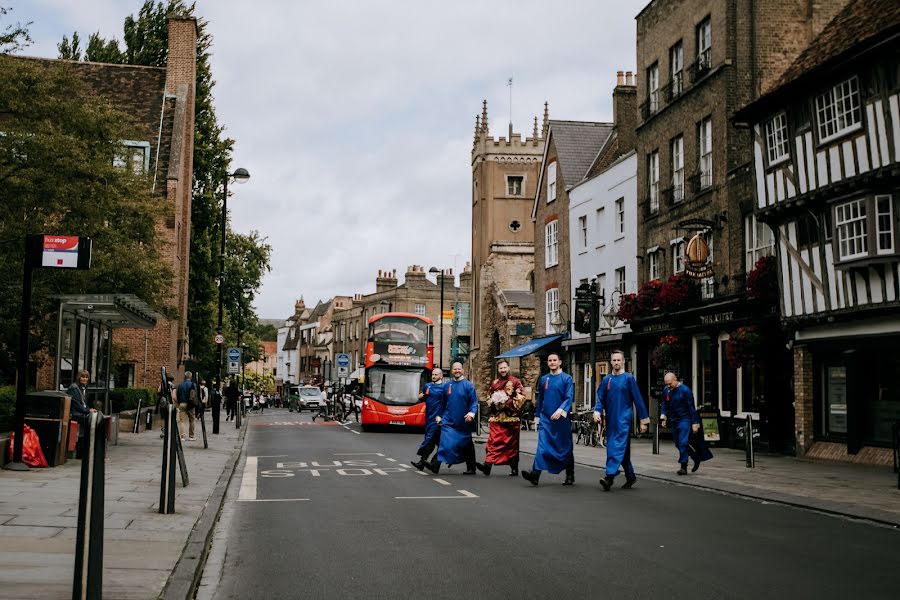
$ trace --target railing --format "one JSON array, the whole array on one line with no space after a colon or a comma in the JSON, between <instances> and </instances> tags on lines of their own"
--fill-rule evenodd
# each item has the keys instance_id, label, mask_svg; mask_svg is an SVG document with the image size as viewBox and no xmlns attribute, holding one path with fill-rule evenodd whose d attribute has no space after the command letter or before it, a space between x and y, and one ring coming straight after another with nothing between
<instances>
[{"instance_id":1,"label":"railing","mask_svg":"<svg viewBox=\"0 0 900 600\"><path fill-rule=\"evenodd\" d=\"M662 196L666 205L670 207L684 200L684 189L683 185L674 186L674 185L668 188L667 188L662 191Z\"/></svg>"},{"instance_id":2,"label":"railing","mask_svg":"<svg viewBox=\"0 0 900 600\"><path fill-rule=\"evenodd\" d=\"M690 176L689 179L690 188L694 194L698 194L707 190L712 186L712 175L711 171L697 171Z\"/></svg>"},{"instance_id":3,"label":"railing","mask_svg":"<svg viewBox=\"0 0 900 600\"><path fill-rule=\"evenodd\" d=\"M667 85L662 88L662 94L663 100L667 103L669 103L682 94L684 90L683 79L683 72L674 73L672 80Z\"/></svg>"},{"instance_id":4,"label":"railing","mask_svg":"<svg viewBox=\"0 0 900 600\"><path fill-rule=\"evenodd\" d=\"M648 220L655 217L659 214L659 210L658 201L655 208L652 207L649 196L641 202L643 213L644 220Z\"/></svg>"},{"instance_id":5,"label":"railing","mask_svg":"<svg viewBox=\"0 0 900 600\"><path fill-rule=\"evenodd\" d=\"M710 49L708 48L701 53L700 53L695 61L690 65L689 70L691 81L694 85L707 74L711 69L711 62Z\"/></svg>"}]
</instances>

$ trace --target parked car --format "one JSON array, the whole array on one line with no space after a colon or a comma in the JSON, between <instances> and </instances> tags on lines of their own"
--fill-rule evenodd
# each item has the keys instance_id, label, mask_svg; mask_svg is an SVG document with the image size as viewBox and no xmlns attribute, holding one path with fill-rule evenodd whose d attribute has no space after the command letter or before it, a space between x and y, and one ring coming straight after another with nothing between
<instances>
[{"instance_id":1,"label":"parked car","mask_svg":"<svg viewBox=\"0 0 900 600\"><path fill-rule=\"evenodd\" d=\"M317 410L325 406L325 397L323 392L318 387L312 386L303 386L299 388L299 397L296 406L297 413L304 409Z\"/></svg>"}]
</instances>

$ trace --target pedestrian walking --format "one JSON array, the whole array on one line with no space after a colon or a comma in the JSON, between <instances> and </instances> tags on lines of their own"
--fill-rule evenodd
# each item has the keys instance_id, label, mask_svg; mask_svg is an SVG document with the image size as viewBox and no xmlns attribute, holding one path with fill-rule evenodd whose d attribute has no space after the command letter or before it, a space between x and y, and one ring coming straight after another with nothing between
<instances>
[{"instance_id":1,"label":"pedestrian walking","mask_svg":"<svg viewBox=\"0 0 900 600\"><path fill-rule=\"evenodd\" d=\"M614 350L611 355L612 372L602 379L596 393L593 420L598 423L606 418L607 438L607 456L605 477L599 479L604 491L610 491L620 467L624 468L626 480L622 487L629 490L636 483L636 477L631 460L630 449L630 433L633 417L633 407L637 412L640 422L641 432L647 432L649 421L647 409L633 376L624 371L624 353L619 350Z\"/></svg>"},{"instance_id":2,"label":"pedestrian walking","mask_svg":"<svg viewBox=\"0 0 900 600\"><path fill-rule=\"evenodd\" d=\"M232 379L225 391L226 422L235 418L236 411L240 394L236 381Z\"/></svg>"},{"instance_id":3,"label":"pedestrian walking","mask_svg":"<svg viewBox=\"0 0 900 600\"><path fill-rule=\"evenodd\" d=\"M452 379L447 385L447 401L441 424L441 432L437 455L424 466L436 475L439 471L442 462L451 465L465 463L467 468L464 474L471 475L476 473L476 465L474 444L472 440L472 426L478 406L477 394L472 383L464 378L462 364L456 361L452 366Z\"/></svg>"},{"instance_id":4,"label":"pedestrian walking","mask_svg":"<svg viewBox=\"0 0 900 600\"><path fill-rule=\"evenodd\" d=\"M416 453L420 457L418 461L411 461L412 465L420 471L424 469L430 457L439 443L441 432L441 424L443 415L446 409L448 385L443 382L443 371L439 368L434 368L431 375L431 382L427 383L418 397L425 400L426 405L425 412L425 435Z\"/></svg>"},{"instance_id":5,"label":"pedestrian walking","mask_svg":"<svg viewBox=\"0 0 900 600\"><path fill-rule=\"evenodd\" d=\"M488 407L489 415L489 432L484 463L475 465L483 474L489 476L494 465L510 465L510 476L518 476L519 444L521 425L520 410L525 401L524 388L520 380L510 374L509 364L505 359L497 363L498 377L490 383Z\"/></svg>"},{"instance_id":6,"label":"pedestrian walking","mask_svg":"<svg viewBox=\"0 0 900 600\"><path fill-rule=\"evenodd\" d=\"M173 415L177 404L176 395L176 390L174 384L174 376L167 373L165 384L161 383L157 390L158 398L156 407L156 411L160 416L160 438L164 438L164 433L168 417Z\"/></svg>"},{"instance_id":7,"label":"pedestrian walking","mask_svg":"<svg viewBox=\"0 0 900 600\"><path fill-rule=\"evenodd\" d=\"M221 408L222 404L222 394L220 388L220 382L217 378L217 385L213 388L210 399L213 430L213 434L219 434Z\"/></svg>"},{"instance_id":8,"label":"pedestrian walking","mask_svg":"<svg viewBox=\"0 0 900 600\"><path fill-rule=\"evenodd\" d=\"M550 372L539 379L536 413L539 417L538 432L538 441L532 471L522 470L522 476L534 485L538 485L541 472L546 470L553 474L557 474L565 470L566 475L563 485L574 485L574 461L571 422L569 415L574 399L574 383L570 375L562 371L559 353L551 352L547 358L547 362Z\"/></svg>"},{"instance_id":9,"label":"pedestrian walking","mask_svg":"<svg viewBox=\"0 0 900 600\"><path fill-rule=\"evenodd\" d=\"M184 420L187 419L189 426L189 440L195 440L195 412L199 404L199 396L196 385L192 380L192 371L185 371L184 376L184 380L178 387L176 391L176 397L178 404L178 421L182 442L185 438L184 433Z\"/></svg>"},{"instance_id":10,"label":"pedestrian walking","mask_svg":"<svg viewBox=\"0 0 900 600\"><path fill-rule=\"evenodd\" d=\"M694 396L691 389L680 381L674 373L670 372L664 376L664 401L660 405L660 425L666 427L668 418L671 417L674 441L679 453L680 470L676 471L678 475L687 475L688 458L693 460L692 472L696 472L700 468L700 463L713 457L703 437L700 426L699 416L696 409Z\"/></svg>"}]
</instances>

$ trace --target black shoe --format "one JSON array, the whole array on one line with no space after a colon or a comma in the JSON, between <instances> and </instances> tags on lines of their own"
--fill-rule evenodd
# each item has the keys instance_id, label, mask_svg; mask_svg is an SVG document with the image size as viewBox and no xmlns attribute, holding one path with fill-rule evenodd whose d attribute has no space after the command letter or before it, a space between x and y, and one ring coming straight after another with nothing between
<instances>
[{"instance_id":1,"label":"black shoe","mask_svg":"<svg viewBox=\"0 0 900 600\"><path fill-rule=\"evenodd\" d=\"M533 485L537 486L539 482L539 475L535 475L530 471L524 469L521 473L523 478L524 478L528 481Z\"/></svg>"},{"instance_id":2,"label":"black shoe","mask_svg":"<svg viewBox=\"0 0 900 600\"><path fill-rule=\"evenodd\" d=\"M693 462L693 465L691 469L691 472L695 472L699 469L701 462L701 461L695 459Z\"/></svg>"},{"instance_id":3,"label":"black shoe","mask_svg":"<svg viewBox=\"0 0 900 600\"><path fill-rule=\"evenodd\" d=\"M435 460L433 461L424 463L423 466L434 474L438 474L439 472L441 463Z\"/></svg>"},{"instance_id":4,"label":"black shoe","mask_svg":"<svg viewBox=\"0 0 900 600\"><path fill-rule=\"evenodd\" d=\"M472 469L468 469L462 473L465 475L472 475L476 474L476 469L474 468L470 468Z\"/></svg>"},{"instance_id":5,"label":"black shoe","mask_svg":"<svg viewBox=\"0 0 900 600\"><path fill-rule=\"evenodd\" d=\"M422 472L426 465L427 464L423 461L425 460L421 460L417 462L415 461L410 461L410 464L418 470Z\"/></svg>"},{"instance_id":6,"label":"black shoe","mask_svg":"<svg viewBox=\"0 0 900 600\"><path fill-rule=\"evenodd\" d=\"M686 475L687 473L686 463L682 463L680 468L677 472L678 475Z\"/></svg>"},{"instance_id":7,"label":"black shoe","mask_svg":"<svg viewBox=\"0 0 900 600\"><path fill-rule=\"evenodd\" d=\"M476 468L486 476L490 476L492 468L492 463L486 463L482 464L480 463L476 463Z\"/></svg>"},{"instance_id":8,"label":"black shoe","mask_svg":"<svg viewBox=\"0 0 900 600\"><path fill-rule=\"evenodd\" d=\"M519 471L517 467L511 467L511 471L509 474L510 477L516 477L519 475Z\"/></svg>"},{"instance_id":9,"label":"black shoe","mask_svg":"<svg viewBox=\"0 0 900 600\"><path fill-rule=\"evenodd\" d=\"M605 492L609 492L611 490L613 482L613 478L607 476L607 477L602 478L598 481Z\"/></svg>"},{"instance_id":10,"label":"black shoe","mask_svg":"<svg viewBox=\"0 0 900 600\"><path fill-rule=\"evenodd\" d=\"M569 486L575 485L574 484L574 475L567 475L562 485Z\"/></svg>"},{"instance_id":11,"label":"black shoe","mask_svg":"<svg viewBox=\"0 0 900 600\"><path fill-rule=\"evenodd\" d=\"M637 481L635 476L635 478L628 479L627 478L625 483L623 484L622 489L630 489L635 485L636 481Z\"/></svg>"}]
</instances>

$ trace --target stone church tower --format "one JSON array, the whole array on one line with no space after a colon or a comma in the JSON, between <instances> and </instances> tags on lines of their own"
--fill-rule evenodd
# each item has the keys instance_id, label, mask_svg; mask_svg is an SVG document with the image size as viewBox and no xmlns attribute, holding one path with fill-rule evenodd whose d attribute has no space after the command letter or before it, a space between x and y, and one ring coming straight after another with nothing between
<instances>
[{"instance_id":1,"label":"stone church tower","mask_svg":"<svg viewBox=\"0 0 900 600\"><path fill-rule=\"evenodd\" d=\"M533 292L534 228L531 215L544 147L544 137L549 119L548 110L545 103L543 128L539 131L535 116L532 136L524 138L509 125L509 138L494 139L490 132L486 99L480 116L476 116L471 162L472 168L472 263L473 267L472 302L472 345L468 373L481 396L494 370L494 356L532 337L528 326L523 327L521 310L514 311L517 323L494 321L511 318L505 306L498 308L497 303L506 304L505 292L518 292L510 296L519 299L517 307L531 311L530 318L533 325L533 298L530 302L524 297Z\"/></svg>"}]
</instances>

